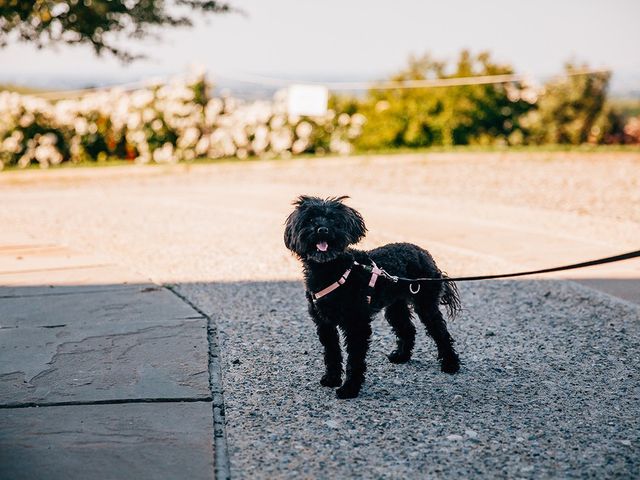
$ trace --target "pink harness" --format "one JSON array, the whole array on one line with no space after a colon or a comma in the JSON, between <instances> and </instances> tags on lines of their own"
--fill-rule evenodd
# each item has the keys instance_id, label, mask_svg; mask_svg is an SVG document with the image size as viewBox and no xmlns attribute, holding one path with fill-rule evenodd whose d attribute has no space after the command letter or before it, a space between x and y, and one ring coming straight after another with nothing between
<instances>
[{"instance_id":1,"label":"pink harness","mask_svg":"<svg viewBox=\"0 0 640 480\"><path fill-rule=\"evenodd\" d=\"M372 266L370 267L354 261L353 265L349 267L337 281L316 293L311 293L311 296L314 302L337 289L345 283L354 265L361 266L371 270L372 273L368 284L369 290L369 294L366 298L369 305L371 302L371 294L375 287L378 277L384 273L383 269L378 268L376 264L372 260Z\"/></svg>"}]
</instances>

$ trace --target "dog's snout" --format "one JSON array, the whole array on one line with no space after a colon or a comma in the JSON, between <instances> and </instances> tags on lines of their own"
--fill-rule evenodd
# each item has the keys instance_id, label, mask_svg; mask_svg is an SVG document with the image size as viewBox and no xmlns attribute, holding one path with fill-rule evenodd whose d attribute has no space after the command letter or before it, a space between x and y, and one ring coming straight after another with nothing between
<instances>
[{"instance_id":1,"label":"dog's snout","mask_svg":"<svg viewBox=\"0 0 640 480\"><path fill-rule=\"evenodd\" d=\"M329 233L329 229L327 227L323 226L317 229L317 233L322 234L327 234Z\"/></svg>"}]
</instances>

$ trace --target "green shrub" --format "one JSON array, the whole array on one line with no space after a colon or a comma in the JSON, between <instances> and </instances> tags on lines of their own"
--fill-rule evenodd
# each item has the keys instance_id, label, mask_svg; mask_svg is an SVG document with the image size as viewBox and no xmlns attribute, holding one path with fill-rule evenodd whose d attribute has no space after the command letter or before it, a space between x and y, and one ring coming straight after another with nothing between
<instances>
[{"instance_id":1,"label":"green shrub","mask_svg":"<svg viewBox=\"0 0 640 480\"><path fill-rule=\"evenodd\" d=\"M592 129L600 122L601 127L606 127L606 122L601 117L606 100L610 75L609 71L575 75L576 70L585 70L588 66L577 67L568 63L565 68L566 76L552 80L546 84L535 108L524 117L521 122L526 132L527 143L536 144L580 144L585 143L593 137ZM596 133L600 138L604 138L608 132L603 129Z\"/></svg>"},{"instance_id":2,"label":"green shrub","mask_svg":"<svg viewBox=\"0 0 640 480\"><path fill-rule=\"evenodd\" d=\"M508 143L511 135L520 129L519 119L522 114L532 109L535 99L531 97L529 87L519 82L499 84L383 90L371 89L365 99L357 103L357 110L367 118L362 134L355 143L359 149L374 150L382 148L440 146L478 144ZM392 77L392 81L402 83L414 80L443 79L488 75L512 74L512 66L498 64L492 61L489 53L483 52L475 56L464 50L460 55L451 73L447 73L447 63L434 60L428 55L410 59L407 69Z\"/></svg>"}]
</instances>

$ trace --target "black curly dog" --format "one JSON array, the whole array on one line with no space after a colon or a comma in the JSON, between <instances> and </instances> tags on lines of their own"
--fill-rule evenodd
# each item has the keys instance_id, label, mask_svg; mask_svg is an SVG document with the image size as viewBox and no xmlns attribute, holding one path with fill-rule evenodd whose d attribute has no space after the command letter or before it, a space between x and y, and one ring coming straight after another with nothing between
<instances>
[{"instance_id":1,"label":"black curly dog","mask_svg":"<svg viewBox=\"0 0 640 480\"><path fill-rule=\"evenodd\" d=\"M287 217L284 238L286 247L298 256L303 265L310 314L314 321L320 341L324 347L324 362L327 370L319 382L326 387L339 387L336 392L338 398L356 398L364 381L366 366L365 359L372 333L370 324L374 315L385 308L385 316L397 337L397 348L387 356L392 363L403 363L410 360L415 341L416 331L411 319L411 306L436 344L442 372L453 374L459 371L459 359L439 308L440 304L445 305L451 318L460 310L460 302L454 282L437 282L423 283L416 294L411 293L406 283L395 283L383 277L379 278L372 292L369 286L371 273L353 262L370 266L373 262L390 274L409 278L428 277L444 277L429 253L416 245L405 243L390 244L368 251L357 250L348 247L362 240L367 231L362 216L354 209L342 203L345 197L323 199L309 196L301 196L292 204L297 208ZM351 268L347 279L340 287L315 300L313 295L334 283ZM347 355L346 379L342 385L342 357L338 327L344 335Z\"/></svg>"}]
</instances>

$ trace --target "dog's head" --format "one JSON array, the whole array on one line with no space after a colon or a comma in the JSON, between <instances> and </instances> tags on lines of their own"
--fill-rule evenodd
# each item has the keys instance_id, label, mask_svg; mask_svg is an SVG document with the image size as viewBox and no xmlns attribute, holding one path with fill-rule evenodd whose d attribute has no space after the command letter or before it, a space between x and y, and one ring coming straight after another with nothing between
<instances>
[{"instance_id":1,"label":"dog's head","mask_svg":"<svg viewBox=\"0 0 640 480\"><path fill-rule=\"evenodd\" d=\"M294 201L295 210L287 217L284 235L285 246L297 255L301 260L321 263L333 260L350 245L357 243L366 233L366 228L362 216L354 209L342 203L347 196L323 199L317 197L301 196Z\"/></svg>"}]
</instances>

